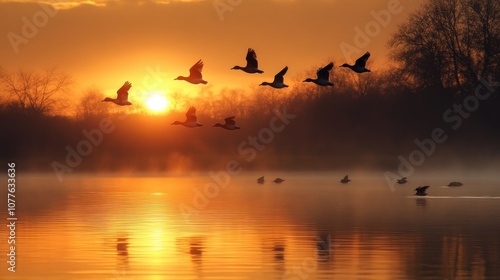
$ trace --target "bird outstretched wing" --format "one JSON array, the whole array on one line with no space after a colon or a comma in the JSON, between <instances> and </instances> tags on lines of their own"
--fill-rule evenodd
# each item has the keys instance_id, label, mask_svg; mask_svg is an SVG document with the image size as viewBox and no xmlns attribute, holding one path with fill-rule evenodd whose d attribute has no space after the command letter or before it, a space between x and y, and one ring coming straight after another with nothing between
<instances>
[{"instance_id":1,"label":"bird outstretched wing","mask_svg":"<svg viewBox=\"0 0 500 280\"><path fill-rule=\"evenodd\" d=\"M126 81L123 85L123 86L118 89L117 94L117 99L123 100L127 100L128 98L128 91L131 87L132 86L130 82Z\"/></svg>"},{"instance_id":2,"label":"bird outstretched wing","mask_svg":"<svg viewBox=\"0 0 500 280\"><path fill-rule=\"evenodd\" d=\"M196 122L197 120L196 112L196 108L192 106L191 106L186 113L186 122Z\"/></svg>"},{"instance_id":3,"label":"bird outstretched wing","mask_svg":"<svg viewBox=\"0 0 500 280\"><path fill-rule=\"evenodd\" d=\"M323 80L329 81L329 72L333 67L334 66L333 62L330 62L329 64L322 68L318 69L317 74L318 79Z\"/></svg>"},{"instance_id":4,"label":"bird outstretched wing","mask_svg":"<svg viewBox=\"0 0 500 280\"><path fill-rule=\"evenodd\" d=\"M287 72L288 68L287 66L283 68L280 72L275 75L274 79L274 83L283 83L284 81L284 76Z\"/></svg>"},{"instance_id":5,"label":"bird outstretched wing","mask_svg":"<svg viewBox=\"0 0 500 280\"><path fill-rule=\"evenodd\" d=\"M228 117L223 120L225 120L225 124L228 125L236 125L236 122L234 120L235 116L230 116L232 117Z\"/></svg>"},{"instance_id":6,"label":"bird outstretched wing","mask_svg":"<svg viewBox=\"0 0 500 280\"><path fill-rule=\"evenodd\" d=\"M198 78L201 79L202 77L202 72L204 64L202 60L201 59L193 65L190 69L190 77L194 78Z\"/></svg>"},{"instance_id":7,"label":"bird outstretched wing","mask_svg":"<svg viewBox=\"0 0 500 280\"><path fill-rule=\"evenodd\" d=\"M365 54L356 60L355 65L357 65L361 67L365 67L366 65L366 63L369 57L370 57L370 53L368 52L365 53Z\"/></svg>"},{"instance_id":8,"label":"bird outstretched wing","mask_svg":"<svg viewBox=\"0 0 500 280\"><path fill-rule=\"evenodd\" d=\"M257 57L255 50L251 48L249 48L246 56L247 66L249 68L258 68L258 64Z\"/></svg>"}]
</instances>

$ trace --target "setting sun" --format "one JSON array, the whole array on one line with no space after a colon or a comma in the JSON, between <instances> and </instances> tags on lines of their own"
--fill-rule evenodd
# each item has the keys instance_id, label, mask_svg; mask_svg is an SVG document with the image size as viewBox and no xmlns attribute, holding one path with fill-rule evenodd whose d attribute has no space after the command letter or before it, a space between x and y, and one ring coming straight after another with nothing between
<instances>
[{"instance_id":1,"label":"setting sun","mask_svg":"<svg viewBox=\"0 0 500 280\"><path fill-rule=\"evenodd\" d=\"M156 113L165 111L168 108L169 102L164 96L158 94L154 94L147 98L145 102L148 109L153 112L157 112Z\"/></svg>"}]
</instances>

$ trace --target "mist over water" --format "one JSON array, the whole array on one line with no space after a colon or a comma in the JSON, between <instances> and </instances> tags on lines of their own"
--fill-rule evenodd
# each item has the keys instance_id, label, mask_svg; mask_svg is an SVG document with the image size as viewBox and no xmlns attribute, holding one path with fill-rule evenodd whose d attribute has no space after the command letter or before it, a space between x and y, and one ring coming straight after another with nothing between
<instances>
[{"instance_id":1,"label":"mist over water","mask_svg":"<svg viewBox=\"0 0 500 280\"><path fill-rule=\"evenodd\" d=\"M463 187L447 188L441 187L458 178L453 173L429 174L420 173L408 178L408 184L395 186L393 193L381 172L369 173L361 171L349 172L351 182L344 184L339 183L345 172L294 172L262 171L232 176L224 188L206 188L215 181L207 172L181 176L150 174L146 173L129 177L98 173L93 176L71 175L61 182L52 175L18 174L18 272L7 274L6 270L0 272L7 279L272 279L500 279L500 239L499 235L500 191L495 176L464 176L458 179L464 183ZM427 198L413 196L415 187L424 184L430 185ZM277 176L286 180L281 185L272 182ZM255 181L264 174L266 182L260 185ZM3 227L0 234L7 234Z\"/></svg>"}]
</instances>

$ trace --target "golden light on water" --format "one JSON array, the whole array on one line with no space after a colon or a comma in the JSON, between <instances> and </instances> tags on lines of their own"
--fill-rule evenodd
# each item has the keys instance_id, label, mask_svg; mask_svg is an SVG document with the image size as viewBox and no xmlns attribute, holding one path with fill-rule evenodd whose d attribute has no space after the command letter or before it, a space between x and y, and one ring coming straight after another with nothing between
<instances>
[{"instance_id":1,"label":"golden light on water","mask_svg":"<svg viewBox=\"0 0 500 280\"><path fill-rule=\"evenodd\" d=\"M208 198L206 208L196 208L204 192L202 186L210 179L205 176L198 177L178 176L149 177L143 176L120 178L112 176L89 179L80 174L69 177L64 181L67 192L58 192L53 178L25 177L23 192L29 191L35 195L23 194L19 205L23 205L24 234L19 235L19 262L30 266L30 270L20 268L16 275L21 275L20 279L63 279L171 279L182 280L206 278L210 275L230 279L358 279L361 272L368 279L417 279L421 275L439 274L444 279L459 279L458 275L470 275L469 279L484 279L485 271L494 276L499 275L496 231L484 231L491 226L489 222L498 216L498 204L494 201L469 203L469 209L484 209L486 214L461 210L462 205L450 199L430 200L427 206L419 206L413 198L404 195L408 190L401 189L393 196L387 196L384 182L371 177L353 184L356 188L347 189L342 184L332 185L331 174L320 173L297 175L285 173L287 189L265 184L258 189L254 180L259 174L254 173L233 179L230 187L221 190L219 196ZM453 225L465 226L471 219L479 218L480 235L462 236L447 230L440 236L433 231L423 235L418 229L440 224L450 211L462 215ZM427 215L423 224L418 217L438 203L445 206ZM186 216L178 209L181 204L197 211ZM66 202L59 204L39 203L54 198ZM437 195L449 193L449 189L434 189ZM315 188L300 188L306 182L313 182ZM353 218L363 228L351 229ZM395 206L406 214L401 216L394 212ZM482 185L486 181L473 181L473 185Z\"/></svg>"}]
</instances>

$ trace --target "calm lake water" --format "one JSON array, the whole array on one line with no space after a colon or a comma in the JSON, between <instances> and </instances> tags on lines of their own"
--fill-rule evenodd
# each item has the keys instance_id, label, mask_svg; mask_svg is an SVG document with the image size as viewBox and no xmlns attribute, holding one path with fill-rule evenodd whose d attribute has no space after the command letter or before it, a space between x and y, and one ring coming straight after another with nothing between
<instances>
[{"instance_id":1,"label":"calm lake water","mask_svg":"<svg viewBox=\"0 0 500 280\"><path fill-rule=\"evenodd\" d=\"M452 188L440 187L454 180L445 177L409 178L407 185L396 185L394 193L390 190L382 174L353 173L349 184L338 183L345 173L292 173L264 172L231 177L226 188L216 188L211 177L206 173L189 176L152 176L82 175L66 176L62 183L52 175L17 175L16 208L18 220L16 227L16 273L7 272L8 229L2 225L0 232L2 263L1 279L115 279L175 280L194 279L342 279L500 279L500 180L493 178L464 178L462 187ZM431 185L425 198L413 196L413 189L420 184ZM6 190L1 188L1 219L6 223ZM266 174L266 184L259 185L255 179ZM285 178L285 182L278 184L270 182L277 177ZM200 196L205 191L209 197Z\"/></svg>"}]
</instances>

